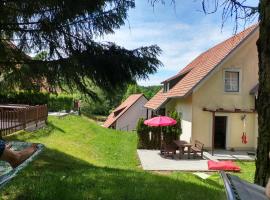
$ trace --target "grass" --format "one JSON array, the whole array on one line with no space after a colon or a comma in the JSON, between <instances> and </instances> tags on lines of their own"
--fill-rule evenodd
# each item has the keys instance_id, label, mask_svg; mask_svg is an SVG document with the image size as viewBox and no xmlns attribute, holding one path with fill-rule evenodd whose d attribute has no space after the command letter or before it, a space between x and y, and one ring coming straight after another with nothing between
<instances>
[{"instance_id":1,"label":"grass","mask_svg":"<svg viewBox=\"0 0 270 200\"><path fill-rule=\"evenodd\" d=\"M240 177L240 178L250 182L252 183L254 182L255 168L255 162L250 161L248 162L239 161L235 163L237 164L237 165L241 167L241 173L234 173L234 175L236 175Z\"/></svg>"},{"instance_id":2,"label":"grass","mask_svg":"<svg viewBox=\"0 0 270 200\"><path fill-rule=\"evenodd\" d=\"M138 159L136 155L136 147L137 139L136 135L131 133L105 129L97 125L86 118L74 116L69 116L62 119L54 118L50 118L48 128L31 133L24 132L7 138L9 140L20 140L32 142L39 142L46 145L46 150L33 162L9 183L5 186L0 195L1 199L97 199L101 200L106 199L162 199L225 199L225 195L222 182L217 174L206 180L201 180L192 174L188 173L175 173L163 174L147 172L140 169ZM252 169L252 165L248 165L246 173L249 174ZM242 162L242 167L246 164Z\"/></svg>"}]
</instances>

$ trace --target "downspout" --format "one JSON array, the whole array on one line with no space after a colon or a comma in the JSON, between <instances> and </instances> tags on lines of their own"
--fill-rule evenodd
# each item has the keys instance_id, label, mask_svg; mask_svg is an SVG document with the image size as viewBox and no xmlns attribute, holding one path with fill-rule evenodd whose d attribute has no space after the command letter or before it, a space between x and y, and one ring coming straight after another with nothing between
<instances>
[{"instance_id":1,"label":"downspout","mask_svg":"<svg viewBox=\"0 0 270 200\"><path fill-rule=\"evenodd\" d=\"M214 155L214 146L215 132L215 112L212 112L212 155Z\"/></svg>"}]
</instances>

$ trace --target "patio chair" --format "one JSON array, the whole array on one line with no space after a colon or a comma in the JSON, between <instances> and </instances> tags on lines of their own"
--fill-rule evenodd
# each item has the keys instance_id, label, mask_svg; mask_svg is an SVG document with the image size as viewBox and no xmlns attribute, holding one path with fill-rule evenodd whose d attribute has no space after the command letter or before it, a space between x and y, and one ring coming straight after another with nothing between
<instances>
[{"instance_id":1,"label":"patio chair","mask_svg":"<svg viewBox=\"0 0 270 200\"><path fill-rule=\"evenodd\" d=\"M173 143L169 144L168 144L164 141L162 141L161 144L161 154L165 156L166 157L170 156L172 157L176 154L177 146L174 144Z\"/></svg>"}]
</instances>

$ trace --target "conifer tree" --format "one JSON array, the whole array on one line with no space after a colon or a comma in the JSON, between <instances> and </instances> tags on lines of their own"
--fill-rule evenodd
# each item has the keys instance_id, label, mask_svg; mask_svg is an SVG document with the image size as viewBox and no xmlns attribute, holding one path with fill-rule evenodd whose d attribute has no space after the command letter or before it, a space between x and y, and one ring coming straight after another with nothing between
<instances>
[{"instance_id":1,"label":"conifer tree","mask_svg":"<svg viewBox=\"0 0 270 200\"><path fill-rule=\"evenodd\" d=\"M161 51L159 47L155 45L147 47L139 47L136 49L128 50L113 43L103 43L97 42L96 38L104 36L106 34L113 34L115 29L117 29L124 24L127 17L128 10L135 7L134 0L34 0L0 0L0 64L1 80L9 80L7 87L13 88L24 85L22 83L35 83L38 81L43 80L52 87L61 87L64 85L71 89L76 89L95 98L95 93L87 87L89 81L108 91L116 91L118 87L136 80L147 78L149 74L154 73L161 64L157 57ZM42 51L47 51L46 60L38 59L33 59L25 54L35 54Z\"/></svg>"}]
</instances>

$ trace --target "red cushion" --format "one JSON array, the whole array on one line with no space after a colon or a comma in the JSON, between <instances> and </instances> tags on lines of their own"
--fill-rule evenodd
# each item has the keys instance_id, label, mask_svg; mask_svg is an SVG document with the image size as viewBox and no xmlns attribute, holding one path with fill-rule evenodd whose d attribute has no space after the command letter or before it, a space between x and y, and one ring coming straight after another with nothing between
<instances>
[{"instance_id":1,"label":"red cushion","mask_svg":"<svg viewBox=\"0 0 270 200\"><path fill-rule=\"evenodd\" d=\"M240 171L240 167L234 164L234 162L230 161L220 161L216 162L216 161L209 160L208 163L208 169L211 170L217 170L232 171Z\"/></svg>"}]
</instances>

